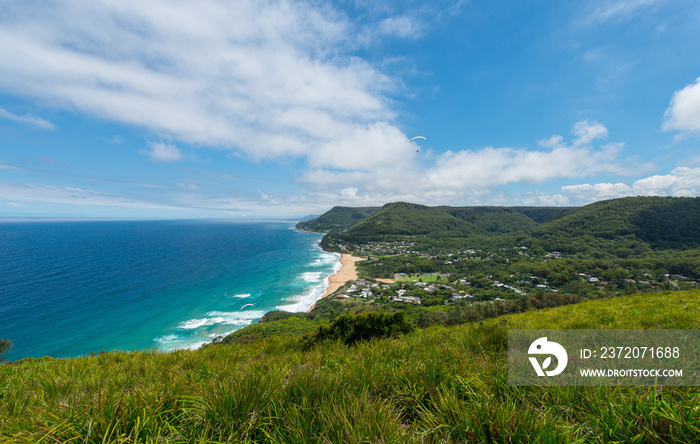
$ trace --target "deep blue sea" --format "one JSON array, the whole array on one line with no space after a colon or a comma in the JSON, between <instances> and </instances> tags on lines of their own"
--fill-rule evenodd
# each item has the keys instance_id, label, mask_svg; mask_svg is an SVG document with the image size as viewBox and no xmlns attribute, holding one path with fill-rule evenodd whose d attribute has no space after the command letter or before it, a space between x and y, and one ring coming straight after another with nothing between
<instances>
[{"instance_id":1,"label":"deep blue sea","mask_svg":"<svg viewBox=\"0 0 700 444\"><path fill-rule=\"evenodd\" d=\"M13 360L29 357L73 357L99 351L192 348L257 321L265 312L276 309L305 311L321 296L328 284L328 277L340 267L337 255L323 252L318 245L321 235L296 231L291 223L269 222L256 223L223 221L39 221L0 223L0 338L10 339L15 345L6 358Z\"/></svg>"}]
</instances>

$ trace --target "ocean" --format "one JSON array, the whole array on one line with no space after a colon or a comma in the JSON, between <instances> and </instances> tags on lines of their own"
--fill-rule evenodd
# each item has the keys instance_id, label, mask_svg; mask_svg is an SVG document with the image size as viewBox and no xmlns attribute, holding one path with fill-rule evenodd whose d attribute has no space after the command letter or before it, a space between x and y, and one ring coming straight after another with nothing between
<instances>
[{"instance_id":1,"label":"ocean","mask_svg":"<svg viewBox=\"0 0 700 444\"><path fill-rule=\"evenodd\" d=\"M305 311L322 295L328 284L328 277L340 268L339 255L322 251L318 245L321 235L299 231L287 222L183 221L34 221L0 223L0 338L10 339L15 347L5 356L10 360L32 357L74 357L101 351L194 348L257 321L270 310Z\"/></svg>"}]
</instances>

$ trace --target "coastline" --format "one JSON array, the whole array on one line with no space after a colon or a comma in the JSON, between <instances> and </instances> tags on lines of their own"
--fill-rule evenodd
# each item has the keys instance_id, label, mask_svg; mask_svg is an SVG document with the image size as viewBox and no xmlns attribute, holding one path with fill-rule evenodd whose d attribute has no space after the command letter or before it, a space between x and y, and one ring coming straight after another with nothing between
<instances>
[{"instance_id":1,"label":"coastline","mask_svg":"<svg viewBox=\"0 0 700 444\"><path fill-rule=\"evenodd\" d=\"M329 283L327 288L319 300L328 296L335 292L349 281L357 279L358 277L356 270L355 263L359 261L366 260L364 257L360 257L345 253L342 253L340 258L341 268L335 273L329 277ZM315 306L315 302L306 312L310 312Z\"/></svg>"}]
</instances>

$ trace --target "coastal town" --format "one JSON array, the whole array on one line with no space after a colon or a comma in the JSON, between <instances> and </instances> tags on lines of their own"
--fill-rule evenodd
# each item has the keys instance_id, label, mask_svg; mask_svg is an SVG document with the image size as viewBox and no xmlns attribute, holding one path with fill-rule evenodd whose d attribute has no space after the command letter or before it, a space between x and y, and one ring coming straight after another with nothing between
<instances>
[{"instance_id":1,"label":"coastal town","mask_svg":"<svg viewBox=\"0 0 700 444\"><path fill-rule=\"evenodd\" d=\"M565 295L575 295L582 298L600 298L632 293L698 289L698 279L657 269L626 268L610 262L573 260L558 251L530 253L527 247L521 246L493 251L471 248L449 251L419 251L413 241L387 241L362 244L340 244L344 260L343 268L330 278L331 286L324 296L330 296L335 300L351 304L384 303L429 306L458 304L467 306L475 302L504 303L511 301L526 300L533 307L548 305L539 301L537 297L551 300L566 299Z\"/></svg>"}]
</instances>

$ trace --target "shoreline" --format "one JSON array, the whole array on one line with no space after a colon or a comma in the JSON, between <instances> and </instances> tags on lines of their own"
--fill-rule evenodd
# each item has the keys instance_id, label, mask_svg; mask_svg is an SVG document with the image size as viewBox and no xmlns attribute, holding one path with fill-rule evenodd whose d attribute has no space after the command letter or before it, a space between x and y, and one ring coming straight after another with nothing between
<instances>
[{"instance_id":1,"label":"shoreline","mask_svg":"<svg viewBox=\"0 0 700 444\"><path fill-rule=\"evenodd\" d=\"M325 298L335 292L349 281L358 279L355 264L356 262L365 260L367 258L355 256L345 253L341 253L340 261L341 263L341 268L329 277L329 281L328 286L319 300ZM310 312L315 306L316 300L306 312Z\"/></svg>"}]
</instances>

